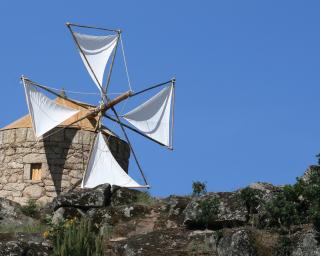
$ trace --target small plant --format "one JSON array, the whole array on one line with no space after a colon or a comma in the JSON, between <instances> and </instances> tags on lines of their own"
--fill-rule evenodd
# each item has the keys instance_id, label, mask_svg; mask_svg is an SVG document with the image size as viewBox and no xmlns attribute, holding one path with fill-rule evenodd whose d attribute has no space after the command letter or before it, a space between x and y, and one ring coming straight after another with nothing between
<instances>
[{"instance_id":1,"label":"small plant","mask_svg":"<svg viewBox=\"0 0 320 256\"><path fill-rule=\"evenodd\" d=\"M93 227L90 220L84 218L78 222L74 220L69 221L64 225L64 229L59 236L56 237L54 244L53 256L70 256L68 255L77 256L103 256L103 236L93 231Z\"/></svg>"},{"instance_id":2,"label":"small plant","mask_svg":"<svg viewBox=\"0 0 320 256\"><path fill-rule=\"evenodd\" d=\"M195 181L192 183L193 194L192 192L193 197L194 196L200 196L206 194L207 190L206 191L206 186L205 182Z\"/></svg>"},{"instance_id":3,"label":"small plant","mask_svg":"<svg viewBox=\"0 0 320 256\"><path fill-rule=\"evenodd\" d=\"M21 207L21 211L26 215L32 217L36 217L38 212L38 208L36 203L34 199L29 199L26 205L22 206Z\"/></svg>"},{"instance_id":4,"label":"small plant","mask_svg":"<svg viewBox=\"0 0 320 256\"><path fill-rule=\"evenodd\" d=\"M144 192L139 193L136 199L136 202L139 203L151 206L156 204L157 203L157 199L153 197L146 191Z\"/></svg>"},{"instance_id":5,"label":"small plant","mask_svg":"<svg viewBox=\"0 0 320 256\"><path fill-rule=\"evenodd\" d=\"M208 228L209 225L212 220L216 218L219 212L219 202L218 198L214 197L215 198L208 198L199 202L199 207L200 211L199 216L199 222L206 228Z\"/></svg>"}]
</instances>

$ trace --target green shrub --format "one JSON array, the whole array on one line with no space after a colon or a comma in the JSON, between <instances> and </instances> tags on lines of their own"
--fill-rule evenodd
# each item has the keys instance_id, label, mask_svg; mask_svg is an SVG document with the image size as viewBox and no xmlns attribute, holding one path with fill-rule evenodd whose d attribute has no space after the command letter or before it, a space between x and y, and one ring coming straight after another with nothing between
<instances>
[{"instance_id":1,"label":"green shrub","mask_svg":"<svg viewBox=\"0 0 320 256\"><path fill-rule=\"evenodd\" d=\"M37 217L38 213L38 207L35 201L36 200L30 199L29 199L26 205L22 206L21 207L21 211L26 215L32 217Z\"/></svg>"},{"instance_id":2,"label":"green shrub","mask_svg":"<svg viewBox=\"0 0 320 256\"><path fill-rule=\"evenodd\" d=\"M284 187L283 191L276 196L271 202L266 205L267 209L272 226L273 225L287 228L290 233L291 226L296 224L300 224L300 219L301 215L299 214L298 207L299 203L298 201L298 197L293 187L289 185Z\"/></svg>"},{"instance_id":3,"label":"green shrub","mask_svg":"<svg viewBox=\"0 0 320 256\"><path fill-rule=\"evenodd\" d=\"M207 228L209 227L210 221L214 220L217 216L219 212L219 202L218 198L214 197L215 198L208 198L199 202L199 206L200 212L198 218L198 222Z\"/></svg>"},{"instance_id":4,"label":"green shrub","mask_svg":"<svg viewBox=\"0 0 320 256\"><path fill-rule=\"evenodd\" d=\"M84 218L79 221L71 221L64 225L64 229L59 235L55 237L53 255L56 256L99 256L103 255L103 236L94 232L90 220Z\"/></svg>"},{"instance_id":5,"label":"green shrub","mask_svg":"<svg viewBox=\"0 0 320 256\"><path fill-rule=\"evenodd\" d=\"M255 189L249 188L251 187L247 187L241 190L239 195L241 200L245 206L249 214L250 215L254 213L257 213L257 208L262 201L262 196L261 191Z\"/></svg>"},{"instance_id":6,"label":"green shrub","mask_svg":"<svg viewBox=\"0 0 320 256\"><path fill-rule=\"evenodd\" d=\"M194 196L200 196L206 194L207 190L206 189L206 184L203 182L198 181L194 181L192 184L193 193L191 194Z\"/></svg>"},{"instance_id":7,"label":"green shrub","mask_svg":"<svg viewBox=\"0 0 320 256\"><path fill-rule=\"evenodd\" d=\"M142 192L138 194L136 201L137 203L141 203L142 204L151 206L156 204L157 203L157 199L153 197L148 193L150 192L144 191L146 192Z\"/></svg>"}]
</instances>

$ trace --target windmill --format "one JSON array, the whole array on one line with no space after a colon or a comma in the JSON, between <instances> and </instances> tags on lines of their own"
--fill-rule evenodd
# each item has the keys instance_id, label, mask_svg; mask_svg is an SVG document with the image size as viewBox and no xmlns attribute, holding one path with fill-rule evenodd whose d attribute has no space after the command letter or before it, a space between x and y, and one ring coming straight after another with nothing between
<instances>
[{"instance_id":1,"label":"windmill","mask_svg":"<svg viewBox=\"0 0 320 256\"><path fill-rule=\"evenodd\" d=\"M131 188L150 188L126 131L126 128L160 145L172 150L173 146L174 105L175 89L175 79L149 87L140 91L135 92L131 89L121 36L121 30L110 29L66 23L79 52L83 63L99 92L100 103L96 106L75 100L58 93L52 88L35 82L23 76L21 78L25 91L27 104L32 121L32 125L35 135L39 139L47 138L60 131L87 118L95 118L97 121L95 130L96 134L92 144L87 165L81 183L81 188L91 188L104 183ZM102 132L104 117L119 126L128 145L145 184L141 185L128 175L122 168L112 154ZM108 92L117 51L119 45L121 46L128 80L129 90L112 99L109 96ZM158 88L162 89L149 99L124 115L119 115L115 107L119 103L146 92ZM82 109L81 114L78 109L59 104L45 95L42 91L53 94L61 99L72 103ZM100 31L104 35L87 34L76 32L77 28ZM74 120L66 126L61 127L57 130L52 130L70 118Z\"/></svg>"}]
</instances>

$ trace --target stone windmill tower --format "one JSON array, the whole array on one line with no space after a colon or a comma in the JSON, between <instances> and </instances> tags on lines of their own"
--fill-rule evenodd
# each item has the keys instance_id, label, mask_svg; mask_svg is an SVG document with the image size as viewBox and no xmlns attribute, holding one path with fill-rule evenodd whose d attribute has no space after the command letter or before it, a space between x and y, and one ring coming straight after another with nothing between
<instances>
[{"instance_id":1,"label":"stone windmill tower","mask_svg":"<svg viewBox=\"0 0 320 256\"><path fill-rule=\"evenodd\" d=\"M21 78L24 87L28 109L30 114L16 121L0 130L0 196L16 201L23 204L30 198L36 199L40 203L46 203L59 194L81 185L81 188L92 188L104 183L129 188L150 188L128 136L126 128L168 149L173 150L173 131L175 87L175 79L148 87L135 93L131 87L123 47L120 30L102 28L66 23L76 45L83 63L99 92L99 100L96 106L74 100L56 92L52 88L35 82L23 76ZM129 90L121 93L114 99L109 91L110 82L118 45L121 46L127 77ZM118 113L116 106L120 103L149 91L162 87L160 91L127 113ZM130 177L128 173L129 157L131 153L141 175L143 184ZM103 125L104 118L115 123L123 134L125 141L121 139ZM85 34L76 30L95 30L94 34ZM58 97L54 101L46 94L54 95Z\"/></svg>"}]
</instances>

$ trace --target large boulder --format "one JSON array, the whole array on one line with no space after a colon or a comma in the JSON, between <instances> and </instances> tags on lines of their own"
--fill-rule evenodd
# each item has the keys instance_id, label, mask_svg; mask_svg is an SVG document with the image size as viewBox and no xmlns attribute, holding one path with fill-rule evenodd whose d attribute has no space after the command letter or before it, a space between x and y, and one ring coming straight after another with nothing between
<instances>
[{"instance_id":1,"label":"large boulder","mask_svg":"<svg viewBox=\"0 0 320 256\"><path fill-rule=\"evenodd\" d=\"M87 189L75 190L59 196L52 201L51 207L54 211L61 207L72 207L86 209L94 207L103 207L109 204L111 196L111 186L108 184L103 184L91 189Z\"/></svg>"},{"instance_id":2,"label":"large boulder","mask_svg":"<svg viewBox=\"0 0 320 256\"><path fill-rule=\"evenodd\" d=\"M248 231L243 229L239 229L241 230L236 230L229 235L227 236L223 236L220 240L218 244L217 251L219 256L253 256L257 255L257 253L250 238Z\"/></svg>"},{"instance_id":3,"label":"large boulder","mask_svg":"<svg viewBox=\"0 0 320 256\"><path fill-rule=\"evenodd\" d=\"M0 224L1 226L12 225L18 226L23 225L30 225L34 223L34 219L23 214L21 210L21 206L17 203L10 200L4 198L0 198Z\"/></svg>"},{"instance_id":4,"label":"large boulder","mask_svg":"<svg viewBox=\"0 0 320 256\"><path fill-rule=\"evenodd\" d=\"M113 185L111 191L112 195L111 200L111 206L126 205L128 205L134 203L138 200L139 196L144 192L142 192L138 190L130 189L122 187L117 186Z\"/></svg>"},{"instance_id":5,"label":"large boulder","mask_svg":"<svg viewBox=\"0 0 320 256\"><path fill-rule=\"evenodd\" d=\"M217 199L218 203L218 214L213 216L209 216L207 223L207 227L215 229L219 229L225 227L231 227L243 225L246 222L247 210L239 198L238 193L234 192L222 192L220 193L208 193L207 195L199 197L194 197L187 206L184 212L184 224L191 228L203 228L203 222L200 217L202 213L201 204L204 201L213 199Z\"/></svg>"}]
</instances>

